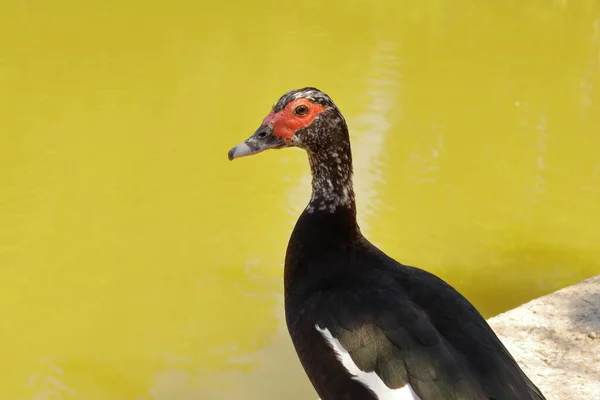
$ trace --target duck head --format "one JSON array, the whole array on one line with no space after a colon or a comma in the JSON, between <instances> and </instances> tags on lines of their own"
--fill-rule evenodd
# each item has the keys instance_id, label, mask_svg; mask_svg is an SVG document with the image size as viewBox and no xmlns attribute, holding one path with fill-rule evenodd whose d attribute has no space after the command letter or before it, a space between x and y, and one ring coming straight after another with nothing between
<instances>
[{"instance_id":1,"label":"duck head","mask_svg":"<svg viewBox=\"0 0 600 400\"><path fill-rule=\"evenodd\" d=\"M256 154L269 149L280 149L288 147L298 147L311 152L315 152L330 145L339 140L348 140L346 124L340 112L328 95L315 88L308 87L290 91L284 94L273 107L269 114L265 117L260 126L248 139L234 147L227 153L230 160ZM343 133L341 138L339 132Z\"/></svg>"}]
</instances>

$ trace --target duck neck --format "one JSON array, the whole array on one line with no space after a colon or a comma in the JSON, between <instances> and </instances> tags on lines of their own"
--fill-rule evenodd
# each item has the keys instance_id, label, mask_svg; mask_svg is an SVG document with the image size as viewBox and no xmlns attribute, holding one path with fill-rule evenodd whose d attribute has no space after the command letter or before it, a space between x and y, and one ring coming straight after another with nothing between
<instances>
[{"instance_id":1,"label":"duck neck","mask_svg":"<svg viewBox=\"0 0 600 400\"><path fill-rule=\"evenodd\" d=\"M356 207L352 181L352 161L349 143L343 142L336 146L329 146L327 151L309 151L308 155L312 176L312 196L299 221L297 234L303 237L306 243L313 243L316 247L344 243L355 240L360 234L356 216Z\"/></svg>"},{"instance_id":2,"label":"duck neck","mask_svg":"<svg viewBox=\"0 0 600 400\"><path fill-rule=\"evenodd\" d=\"M343 258L351 247L361 236L356 217L356 208L352 183L352 165L349 145L345 147L336 147L327 152L308 152L312 176L312 195L309 203L297 222L288 245L285 264L284 283L286 303L293 298L296 288L302 292L304 287L318 284L322 277L338 271L339 263L327 261L336 255Z\"/></svg>"},{"instance_id":3,"label":"duck neck","mask_svg":"<svg viewBox=\"0 0 600 400\"><path fill-rule=\"evenodd\" d=\"M353 174L351 149L346 129L337 132L337 136L329 135L320 136L339 138L333 143L323 143L323 140L307 149L312 176L312 196L306 208L297 222L289 242L286 255L284 279L285 283L286 303L293 295L292 282L304 282L304 284L294 284L300 291L307 285L317 284L323 274L334 273L341 264L327 261L327 257L345 256L354 243L362 237L357 221L355 200L352 181ZM330 268L323 268L324 262Z\"/></svg>"},{"instance_id":4,"label":"duck neck","mask_svg":"<svg viewBox=\"0 0 600 400\"><path fill-rule=\"evenodd\" d=\"M317 212L334 213L345 210L349 211L355 216L356 210L352 179L353 178L352 157L350 148L350 144L347 142L338 144L330 149L314 152L309 150L308 154L312 177L312 193L310 201L305 211L310 214Z\"/></svg>"}]
</instances>

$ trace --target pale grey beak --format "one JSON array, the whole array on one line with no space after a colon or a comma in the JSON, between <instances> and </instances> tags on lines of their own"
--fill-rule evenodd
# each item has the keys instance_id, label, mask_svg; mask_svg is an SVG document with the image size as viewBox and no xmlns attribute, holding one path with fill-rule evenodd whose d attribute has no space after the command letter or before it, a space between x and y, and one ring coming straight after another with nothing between
<instances>
[{"instance_id":1,"label":"pale grey beak","mask_svg":"<svg viewBox=\"0 0 600 400\"><path fill-rule=\"evenodd\" d=\"M257 154L268 149L281 148L285 146L285 140L274 136L272 127L268 125L261 125L252 136L245 141L234 147L228 152L228 156L229 160L246 156Z\"/></svg>"}]
</instances>

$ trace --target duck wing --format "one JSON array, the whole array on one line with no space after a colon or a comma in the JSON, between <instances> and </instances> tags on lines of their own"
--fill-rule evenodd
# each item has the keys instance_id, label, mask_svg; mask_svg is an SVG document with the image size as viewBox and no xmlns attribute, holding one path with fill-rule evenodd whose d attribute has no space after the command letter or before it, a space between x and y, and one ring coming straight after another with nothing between
<instances>
[{"instance_id":1,"label":"duck wing","mask_svg":"<svg viewBox=\"0 0 600 400\"><path fill-rule=\"evenodd\" d=\"M543 396L525 375L478 312L461 296L448 285L444 284L436 290L426 289L430 293L439 293L449 288L448 297L442 295L437 304L435 315L426 310L433 306L426 301L427 308L410 299L410 293L399 291L392 296L383 286L378 293L372 292L370 297L361 296L360 304L351 294L331 300L338 307L328 307L323 311L315 327L329 344L338 359L353 377L374 392L378 399L461 400L544 400ZM446 312L448 324L441 331L432 321Z\"/></svg>"}]
</instances>

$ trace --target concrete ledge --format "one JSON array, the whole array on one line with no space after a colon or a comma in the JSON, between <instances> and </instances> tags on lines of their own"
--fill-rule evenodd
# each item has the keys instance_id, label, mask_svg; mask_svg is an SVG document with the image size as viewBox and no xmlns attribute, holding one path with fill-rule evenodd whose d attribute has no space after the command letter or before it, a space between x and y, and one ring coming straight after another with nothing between
<instances>
[{"instance_id":1,"label":"concrete ledge","mask_svg":"<svg viewBox=\"0 0 600 400\"><path fill-rule=\"evenodd\" d=\"M600 399L600 274L586 280L537 299L490 319L489 323L524 370L549 400L585 400Z\"/></svg>"}]
</instances>

